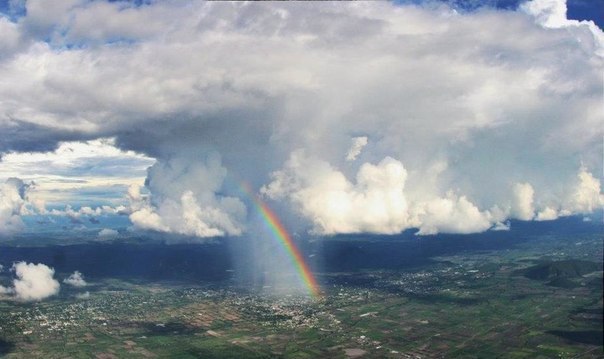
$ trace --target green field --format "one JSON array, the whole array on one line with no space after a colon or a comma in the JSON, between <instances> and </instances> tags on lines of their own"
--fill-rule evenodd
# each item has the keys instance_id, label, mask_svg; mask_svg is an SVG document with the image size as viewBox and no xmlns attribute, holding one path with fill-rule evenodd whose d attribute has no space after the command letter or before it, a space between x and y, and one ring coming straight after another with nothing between
<instances>
[{"instance_id":1,"label":"green field","mask_svg":"<svg viewBox=\"0 0 604 359\"><path fill-rule=\"evenodd\" d=\"M603 358L602 333L602 238L595 236L573 239L553 237L540 238L512 249L463 253L452 256L433 258L435 263L403 271L362 271L351 273L322 273L319 277L324 284L325 296L317 301L297 295L273 297L226 285L222 287L168 283L144 283L126 280L109 279L94 283L86 289L91 293L89 299L77 299L74 292L63 292L61 296L38 303L19 303L8 300L0 301L0 352L7 358L136 358L159 357L196 358L343 358L356 357L403 358ZM575 273L568 264L580 260L600 265L596 271ZM543 263L550 265L546 276L539 280L523 274L535 268L543 273Z\"/></svg>"}]
</instances>

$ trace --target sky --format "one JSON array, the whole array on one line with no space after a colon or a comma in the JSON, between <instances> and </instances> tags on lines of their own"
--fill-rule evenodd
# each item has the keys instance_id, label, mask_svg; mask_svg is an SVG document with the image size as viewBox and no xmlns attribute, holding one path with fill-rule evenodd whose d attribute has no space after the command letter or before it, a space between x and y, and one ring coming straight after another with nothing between
<instances>
[{"instance_id":1,"label":"sky","mask_svg":"<svg viewBox=\"0 0 604 359\"><path fill-rule=\"evenodd\" d=\"M567 18L577 20L592 20L598 27L602 28L604 24L604 1L600 0L566 0L567 12ZM434 0L433 3L438 4L445 4L459 11L465 12L470 11L474 11L481 8L492 8L510 10L514 10L527 1L521 0ZM406 4L429 4L429 2L422 0L401 0L397 3ZM550 4L561 3L557 1L549 1Z\"/></svg>"},{"instance_id":2,"label":"sky","mask_svg":"<svg viewBox=\"0 0 604 359\"><path fill-rule=\"evenodd\" d=\"M10 0L0 4L0 237L50 228L69 233L77 229L93 229L100 239L114 239L123 233L172 234L203 240L216 237L253 235L258 226L252 197L243 190L244 182L277 213L295 235L328 236L343 234L395 234L414 228L419 236L443 233L474 233L509 229L510 220L544 221L572 215L588 217L602 208L604 43L601 1L530 0L289 3L212 3L188 0L119 2L74 0Z\"/></svg>"}]
</instances>

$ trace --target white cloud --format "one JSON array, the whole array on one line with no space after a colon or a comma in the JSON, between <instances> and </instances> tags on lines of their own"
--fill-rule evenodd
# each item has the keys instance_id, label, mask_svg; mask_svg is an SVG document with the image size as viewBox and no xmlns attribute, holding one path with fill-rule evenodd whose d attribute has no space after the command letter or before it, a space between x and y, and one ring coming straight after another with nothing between
<instances>
[{"instance_id":1,"label":"white cloud","mask_svg":"<svg viewBox=\"0 0 604 359\"><path fill-rule=\"evenodd\" d=\"M473 233L485 231L492 226L490 215L488 212L482 212L471 202L464 196L458 196L452 192L448 192L446 197L434 199L418 205L417 213L419 230L418 234L422 235L442 233Z\"/></svg>"},{"instance_id":2,"label":"white cloud","mask_svg":"<svg viewBox=\"0 0 604 359\"><path fill-rule=\"evenodd\" d=\"M559 217L558 213L559 212L554 209L550 207L545 207L545 208L538 212L537 217L536 215L535 220L540 221L548 221L557 219Z\"/></svg>"},{"instance_id":3,"label":"white cloud","mask_svg":"<svg viewBox=\"0 0 604 359\"><path fill-rule=\"evenodd\" d=\"M533 204L534 198L534 190L530 183L516 183L513 187L512 207L511 212L512 217L515 218L526 221L532 220L535 214L535 209Z\"/></svg>"},{"instance_id":4,"label":"white cloud","mask_svg":"<svg viewBox=\"0 0 604 359\"><path fill-rule=\"evenodd\" d=\"M502 222L497 222L491 229L491 230L496 231L509 231L511 227L510 223L509 221L504 223Z\"/></svg>"},{"instance_id":5,"label":"white cloud","mask_svg":"<svg viewBox=\"0 0 604 359\"><path fill-rule=\"evenodd\" d=\"M527 220L549 207L564 215L598 209L593 177L574 196L575 172L582 160L592 173L602 173L601 106L603 60L602 31L592 23L567 20L563 1L534 0L522 6L520 11L482 11L458 14L444 7L400 6L394 3L216 3L192 1L154 2L139 7L132 3L95 1L27 2L27 15L14 22L3 18L0 29L0 47L8 50L0 59L0 151L14 176L38 181L35 208L87 198L82 187L111 192L111 207L117 207L131 185L141 185L145 167L157 160L147 174L147 193L131 193L130 218L137 228L199 236L236 235L245 231L246 211L232 178L241 178L266 191L301 213L316 231L330 233L361 231L391 233L410 226L423 226L423 232L484 230L510 216ZM381 160L392 158L406 175L383 187L372 180L389 176ZM301 147L306 151L304 167L292 168L290 154ZM72 212L96 212L97 203L79 203ZM77 152L95 152L78 160L72 157L68 147ZM115 138L107 145L90 142L94 138ZM321 204L344 209L343 213L329 213ZM96 167L108 170L88 178L85 174ZM368 219L360 218L363 204L372 210ZM356 140L351 149L350 134L364 134ZM80 184L65 181L76 177L87 182ZM371 146L361 146L364 137L371 138ZM29 152L48 153L39 158ZM127 170L135 162L136 174Z\"/></svg>"},{"instance_id":6,"label":"white cloud","mask_svg":"<svg viewBox=\"0 0 604 359\"><path fill-rule=\"evenodd\" d=\"M82 274L78 271L76 271L73 273L68 277L63 280L63 283L76 287L83 287L87 285L87 283L84 279Z\"/></svg>"},{"instance_id":7,"label":"white cloud","mask_svg":"<svg viewBox=\"0 0 604 359\"><path fill-rule=\"evenodd\" d=\"M565 28L573 30L580 30L576 32L579 36L581 28L587 29L593 37L593 41L597 43L596 51L600 56L604 56L604 35L599 27L592 21L582 21L572 20L567 18L567 7L566 0L534 0L523 3L520 7L521 10L535 17L535 21L539 24L547 28Z\"/></svg>"},{"instance_id":8,"label":"white cloud","mask_svg":"<svg viewBox=\"0 0 604 359\"><path fill-rule=\"evenodd\" d=\"M221 165L220 158L216 156L210 156L205 163L200 163L181 158L174 159L165 163L157 163L149 169L148 186L152 195L143 199L138 189L131 187L129 191L129 196L132 202L133 211L130 215L130 219L136 228L201 237L211 237L229 235L241 235L243 228L243 222L246 212L245 205L236 197L216 195L222 186L227 170Z\"/></svg>"},{"instance_id":9,"label":"white cloud","mask_svg":"<svg viewBox=\"0 0 604 359\"><path fill-rule=\"evenodd\" d=\"M272 199L287 198L314 224L314 231L321 234L354 233L361 233L365 232L387 234L395 234L409 228L419 228L419 235L442 233L472 233L487 230L493 225L494 217L488 212L482 212L464 196L458 196L452 192L448 192L445 197L436 197L429 194L410 203L406 197L405 188L407 173L402 163L388 156L376 165L365 163L360 166L355 183L351 183L343 173L331 167L328 163L307 157L303 150L292 153L283 170L272 173L273 181L261 191Z\"/></svg>"},{"instance_id":10,"label":"white cloud","mask_svg":"<svg viewBox=\"0 0 604 359\"><path fill-rule=\"evenodd\" d=\"M25 197L29 187L22 180L15 178L8 178L5 183L0 184L0 235L10 233L21 230L24 226L20 216L26 210L25 205Z\"/></svg>"},{"instance_id":11,"label":"white cloud","mask_svg":"<svg viewBox=\"0 0 604 359\"><path fill-rule=\"evenodd\" d=\"M22 262L18 262L13 265L12 269L17 277L13 282L14 287L13 290L17 299L24 301L38 301L57 294L60 288L59 282L53 278L55 270L43 264L37 264Z\"/></svg>"},{"instance_id":12,"label":"white cloud","mask_svg":"<svg viewBox=\"0 0 604 359\"><path fill-rule=\"evenodd\" d=\"M115 139L105 138L83 142L63 142L54 151L35 153L28 152L20 153L16 152L5 154L0 162L0 179L17 176L27 182L35 181L36 185L29 193L30 201L34 204L37 211L43 214L46 210L46 206L50 205L55 206L64 204L77 198L81 202L83 197L93 203L113 201L117 198L122 197L127 187L133 184L142 184L148 167L155 162L152 158L130 151L123 151L115 147ZM114 196L108 200L97 192L105 192ZM92 207L86 203L81 207L86 208ZM116 206L120 203L110 203Z\"/></svg>"},{"instance_id":13,"label":"white cloud","mask_svg":"<svg viewBox=\"0 0 604 359\"><path fill-rule=\"evenodd\" d=\"M138 185L132 184L134 185L129 186L128 188L127 195L131 203L139 203L143 201L143 197L141 193L141 187Z\"/></svg>"},{"instance_id":14,"label":"white cloud","mask_svg":"<svg viewBox=\"0 0 604 359\"><path fill-rule=\"evenodd\" d=\"M98 232L98 238L104 240L108 239L112 239L118 236L119 234L120 233L116 230L107 228L104 228Z\"/></svg>"},{"instance_id":15,"label":"white cloud","mask_svg":"<svg viewBox=\"0 0 604 359\"><path fill-rule=\"evenodd\" d=\"M45 214L51 216L66 216L73 219L78 219L84 216L92 218L99 216L107 215L111 215L128 214L131 209L125 206L121 205L114 207L109 206L105 205L93 208L88 206L83 206L78 209L74 209L71 205L66 205L64 209L58 209L46 210L45 207L37 207L36 211L40 214Z\"/></svg>"},{"instance_id":16,"label":"white cloud","mask_svg":"<svg viewBox=\"0 0 604 359\"><path fill-rule=\"evenodd\" d=\"M79 293L74 296L78 299L85 300L90 298L90 293L91 292L87 291L83 293Z\"/></svg>"},{"instance_id":17,"label":"white cloud","mask_svg":"<svg viewBox=\"0 0 604 359\"><path fill-rule=\"evenodd\" d=\"M368 138L365 136L359 136L361 137L356 137L352 138L352 141L351 146L347 154L346 159L348 161L354 161L360 154L364 146L365 147L366 146L368 142Z\"/></svg>"},{"instance_id":18,"label":"white cloud","mask_svg":"<svg viewBox=\"0 0 604 359\"><path fill-rule=\"evenodd\" d=\"M20 46L21 35L20 34L17 25L11 22L6 18L0 16L0 57L8 56L18 49Z\"/></svg>"},{"instance_id":19,"label":"white cloud","mask_svg":"<svg viewBox=\"0 0 604 359\"><path fill-rule=\"evenodd\" d=\"M132 222L136 228L147 230L157 231L162 232L170 232L170 228L162 224L162 220L160 216L156 213L155 213L153 208L149 207L143 207L130 214L129 218Z\"/></svg>"},{"instance_id":20,"label":"white cloud","mask_svg":"<svg viewBox=\"0 0 604 359\"><path fill-rule=\"evenodd\" d=\"M597 209L601 209L604 204L604 197L601 192L601 185L600 180L594 177L586 168L582 167L578 173L575 188L566 202L565 210L574 213L590 213Z\"/></svg>"},{"instance_id":21,"label":"white cloud","mask_svg":"<svg viewBox=\"0 0 604 359\"><path fill-rule=\"evenodd\" d=\"M567 6L565 0L534 0L523 3L520 7L521 9L529 14L535 16L537 22L543 26L555 28L565 26L569 21L566 16L567 14Z\"/></svg>"},{"instance_id":22,"label":"white cloud","mask_svg":"<svg viewBox=\"0 0 604 359\"><path fill-rule=\"evenodd\" d=\"M303 151L294 152L286 164L284 169L273 174L273 182L262 189L263 193L272 198L288 197L314 225L314 231L323 234L352 233L366 232L391 234L400 232L408 227L407 203L403 193L407 172L401 163L391 158L386 158L376 165L366 163L361 166L356 177L356 183L349 182L344 175L325 162L308 158Z\"/></svg>"}]
</instances>

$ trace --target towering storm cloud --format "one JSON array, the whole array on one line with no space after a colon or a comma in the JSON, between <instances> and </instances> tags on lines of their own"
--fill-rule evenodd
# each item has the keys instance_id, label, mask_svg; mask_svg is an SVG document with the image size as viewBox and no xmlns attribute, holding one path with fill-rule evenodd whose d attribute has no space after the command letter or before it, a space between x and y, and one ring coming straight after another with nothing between
<instances>
[{"instance_id":1,"label":"towering storm cloud","mask_svg":"<svg viewBox=\"0 0 604 359\"><path fill-rule=\"evenodd\" d=\"M27 0L21 9L17 2L0 22L0 152L52 151L64 141L85 141L114 137L113 145L157 160L147 172L146 190L130 186L128 214L135 228L204 237L246 234L250 212L238 186L244 180L285 211L281 215L318 234L359 233L396 233L417 227L420 234L477 232L505 228L507 219L544 220L601 209L602 137L602 72L604 68L604 34L593 22L568 20L564 0L532 0L514 10L480 9L462 14L446 6L399 5L390 3L210 3L194 1L134 3L73 0L52 1ZM0 207L0 230L17 222L13 195L9 206ZM0 205L9 197L0 190Z\"/></svg>"}]
</instances>

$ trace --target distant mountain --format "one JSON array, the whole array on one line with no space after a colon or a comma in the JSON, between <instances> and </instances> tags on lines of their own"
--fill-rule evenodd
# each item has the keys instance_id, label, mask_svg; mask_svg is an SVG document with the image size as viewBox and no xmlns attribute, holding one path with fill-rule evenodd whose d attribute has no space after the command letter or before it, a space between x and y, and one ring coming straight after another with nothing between
<instances>
[{"instance_id":1,"label":"distant mountain","mask_svg":"<svg viewBox=\"0 0 604 359\"><path fill-rule=\"evenodd\" d=\"M522 271L524 276L531 279L540 280L554 280L581 277L586 274L602 270L602 263L598 263L580 260L563 260L561 261L553 261L539 264L528 268Z\"/></svg>"},{"instance_id":2,"label":"distant mountain","mask_svg":"<svg viewBox=\"0 0 604 359\"><path fill-rule=\"evenodd\" d=\"M555 287L570 289L576 288L581 286L577 282L566 278L560 277L558 277L554 279L547 283L547 285Z\"/></svg>"}]
</instances>

